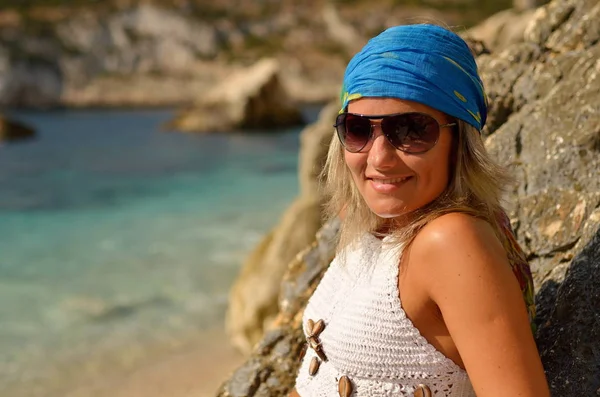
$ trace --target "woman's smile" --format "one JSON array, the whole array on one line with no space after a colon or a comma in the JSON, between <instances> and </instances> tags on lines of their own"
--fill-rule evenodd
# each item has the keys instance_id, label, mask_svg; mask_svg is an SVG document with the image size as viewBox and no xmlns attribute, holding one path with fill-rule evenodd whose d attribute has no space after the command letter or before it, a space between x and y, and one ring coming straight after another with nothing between
<instances>
[{"instance_id":1,"label":"woman's smile","mask_svg":"<svg viewBox=\"0 0 600 397\"><path fill-rule=\"evenodd\" d=\"M381 177L377 178L366 178L370 181L372 189L379 193L384 194L389 194L400 188L413 177L409 176L405 177L393 178L385 178Z\"/></svg>"}]
</instances>

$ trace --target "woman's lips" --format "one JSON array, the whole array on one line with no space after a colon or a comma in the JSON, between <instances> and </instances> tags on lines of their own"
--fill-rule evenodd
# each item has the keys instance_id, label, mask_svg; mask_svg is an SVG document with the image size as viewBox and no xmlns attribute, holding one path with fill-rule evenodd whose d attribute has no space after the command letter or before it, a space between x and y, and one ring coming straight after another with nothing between
<instances>
[{"instance_id":1,"label":"woman's lips","mask_svg":"<svg viewBox=\"0 0 600 397\"><path fill-rule=\"evenodd\" d=\"M383 193L390 193L396 190L402 186L405 182L412 178L410 175L406 177L390 178L383 179L377 178L367 178L371 186L376 192Z\"/></svg>"}]
</instances>

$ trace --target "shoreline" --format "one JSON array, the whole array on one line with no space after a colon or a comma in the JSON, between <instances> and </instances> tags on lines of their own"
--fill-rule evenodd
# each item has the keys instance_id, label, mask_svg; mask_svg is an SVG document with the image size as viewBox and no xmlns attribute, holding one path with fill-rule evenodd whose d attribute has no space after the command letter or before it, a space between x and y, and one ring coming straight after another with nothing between
<instances>
[{"instance_id":1,"label":"shoreline","mask_svg":"<svg viewBox=\"0 0 600 397\"><path fill-rule=\"evenodd\" d=\"M243 363L243 356L235 351L227 339L223 329L215 329L206 332L195 342L176 352L140 365L130 373L105 379L98 385L85 385L66 394L65 397L169 397L214 397L219 387L239 364Z\"/></svg>"},{"instance_id":2,"label":"shoreline","mask_svg":"<svg viewBox=\"0 0 600 397\"><path fill-rule=\"evenodd\" d=\"M111 352L83 363L70 363L64 368L49 368L50 375L46 381L35 385L21 384L2 392L13 397L30 397L35 396L54 397L214 397L219 387L237 367L242 364L245 358L233 348L226 336L223 326L201 331L183 340L177 349L163 346L148 346L146 355L127 368L111 368L111 362L115 360L117 352ZM91 374L86 372L85 367L98 366L98 371ZM79 376L74 368L79 368Z\"/></svg>"}]
</instances>

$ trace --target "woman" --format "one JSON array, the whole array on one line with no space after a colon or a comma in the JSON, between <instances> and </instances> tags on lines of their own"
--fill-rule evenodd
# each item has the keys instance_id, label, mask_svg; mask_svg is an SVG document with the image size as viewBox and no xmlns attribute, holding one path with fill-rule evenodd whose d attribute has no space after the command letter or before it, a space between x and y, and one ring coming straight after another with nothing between
<instances>
[{"instance_id":1,"label":"woman","mask_svg":"<svg viewBox=\"0 0 600 397\"><path fill-rule=\"evenodd\" d=\"M531 329L534 312L531 274L500 205L501 190L510 180L487 156L480 133L486 121L486 96L470 49L458 35L436 25L412 25L391 28L371 40L349 63L343 80L342 109L335 123L337 134L330 147L325 172L331 218L344 213L338 253L309 302L302 318L309 348L297 376L294 396L472 396L487 397L506 396L539 397L550 395Z\"/></svg>"}]
</instances>

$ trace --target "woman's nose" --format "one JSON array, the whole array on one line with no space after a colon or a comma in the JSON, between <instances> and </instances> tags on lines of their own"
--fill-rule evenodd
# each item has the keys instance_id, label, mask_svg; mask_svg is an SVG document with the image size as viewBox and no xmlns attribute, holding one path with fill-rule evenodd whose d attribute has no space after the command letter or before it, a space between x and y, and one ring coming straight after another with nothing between
<instances>
[{"instance_id":1,"label":"woman's nose","mask_svg":"<svg viewBox=\"0 0 600 397\"><path fill-rule=\"evenodd\" d=\"M373 141L368 154L368 163L375 168L383 169L384 168L390 168L396 165L396 164L399 159L397 150L383 134L379 125L373 125Z\"/></svg>"}]
</instances>

